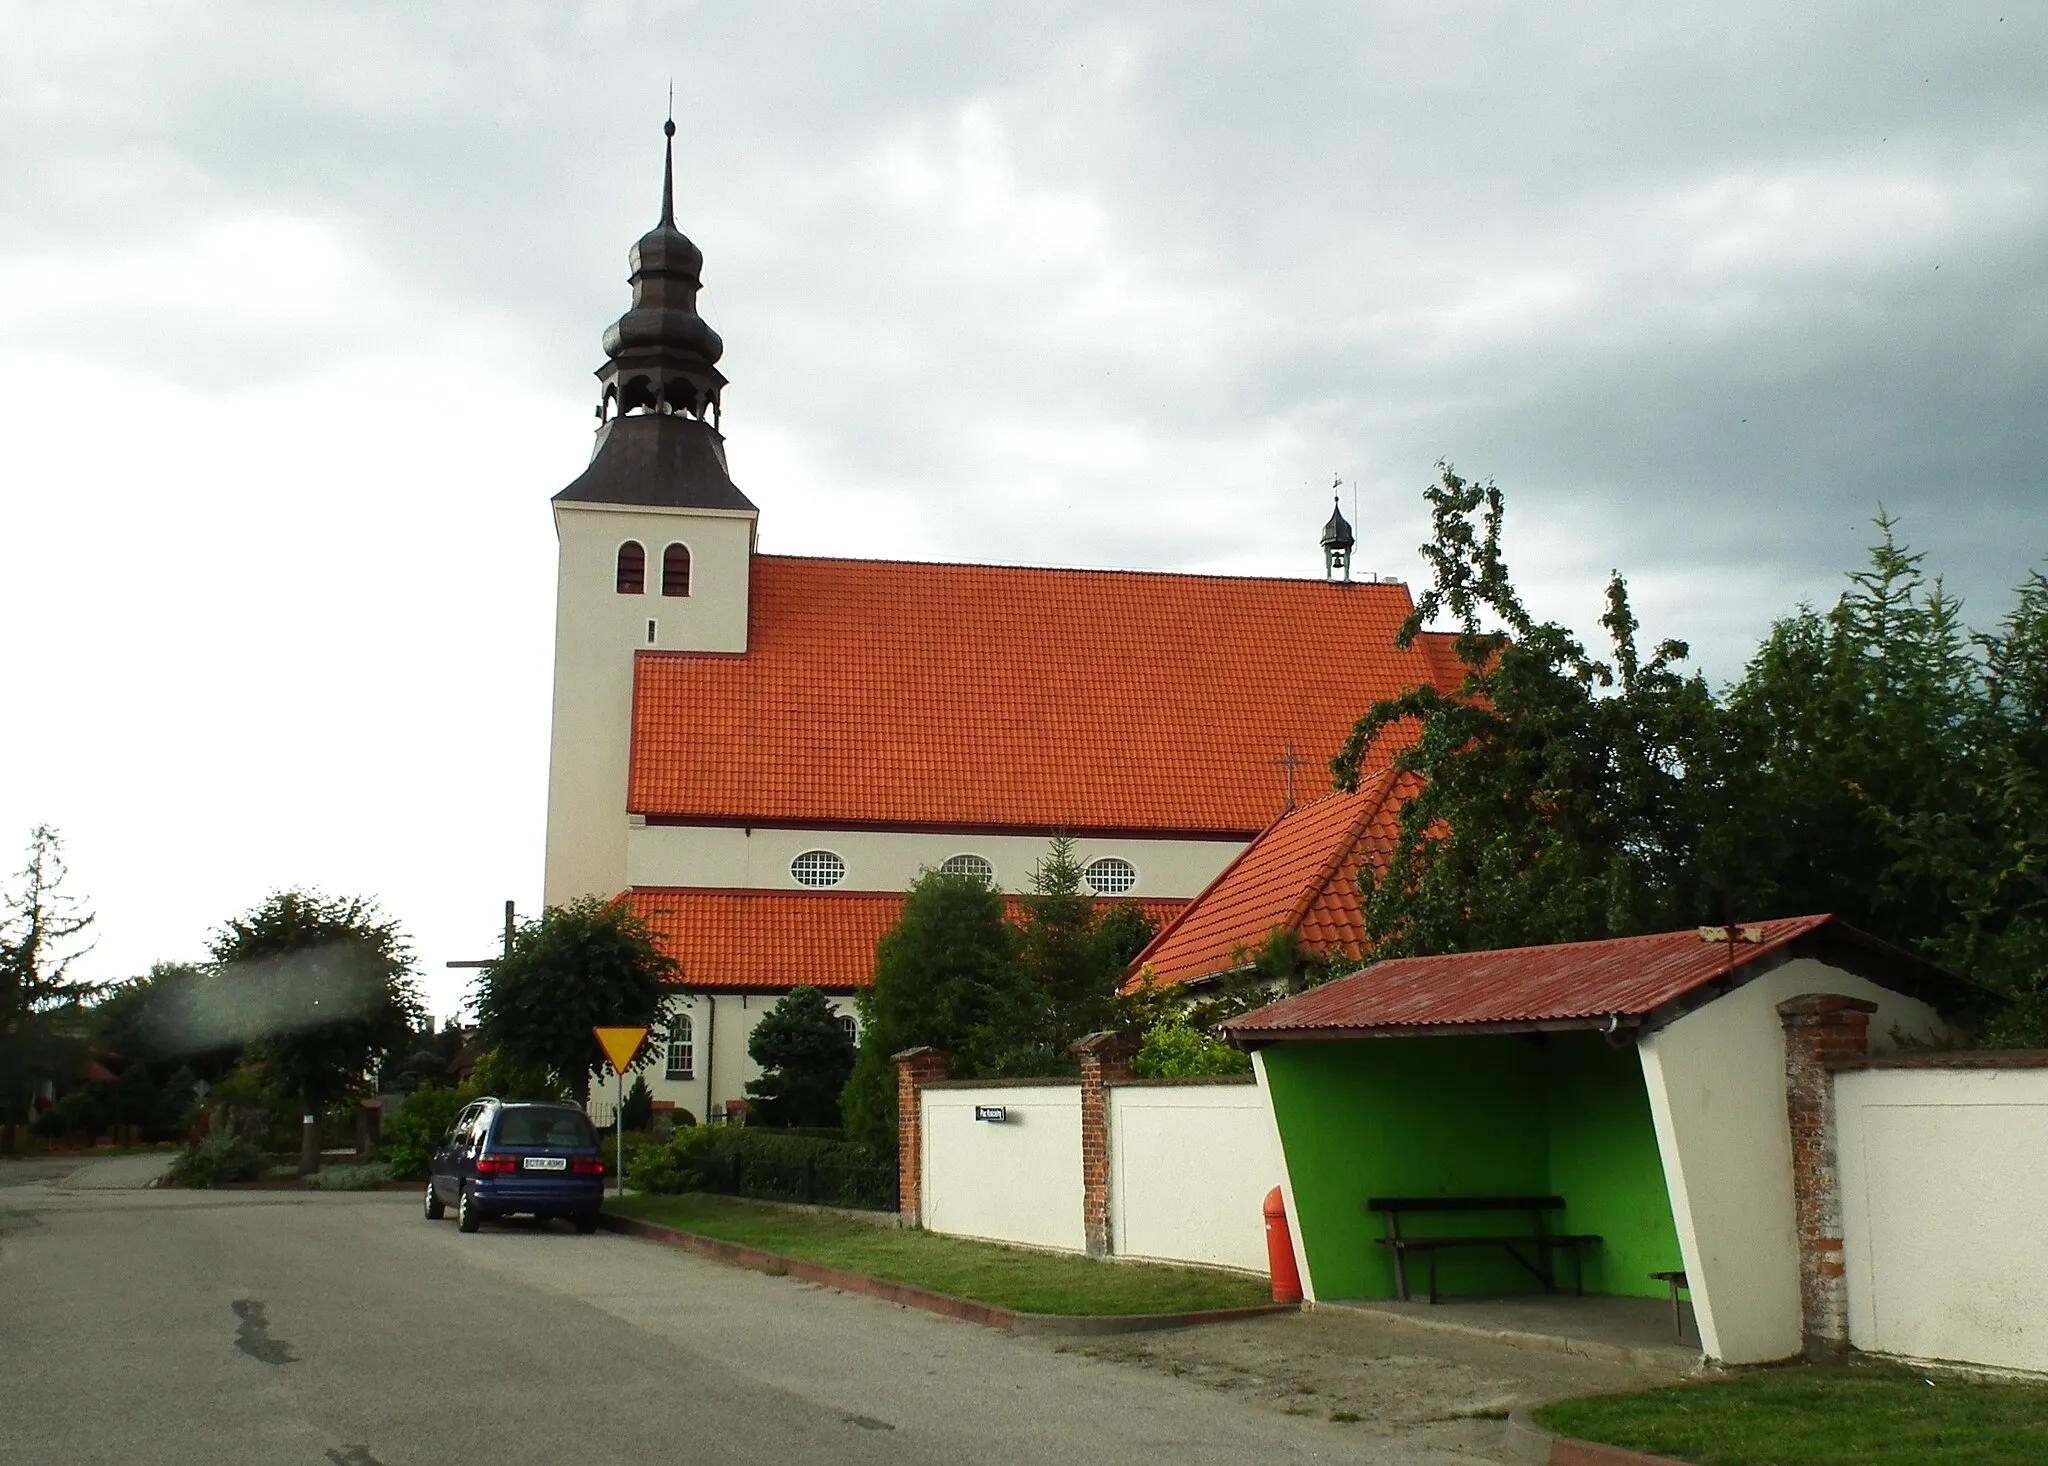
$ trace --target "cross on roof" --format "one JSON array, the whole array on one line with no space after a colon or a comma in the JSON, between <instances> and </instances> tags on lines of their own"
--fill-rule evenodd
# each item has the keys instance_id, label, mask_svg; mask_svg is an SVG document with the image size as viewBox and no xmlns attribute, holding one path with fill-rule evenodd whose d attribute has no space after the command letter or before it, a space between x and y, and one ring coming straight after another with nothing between
<instances>
[{"instance_id":1,"label":"cross on roof","mask_svg":"<svg viewBox=\"0 0 2048 1466\"><path fill-rule=\"evenodd\" d=\"M1290 741L1285 747L1285 756L1268 761L1273 766L1284 768L1285 775L1285 810L1291 810L1295 805L1294 774L1296 769L1310 767L1309 761L1297 759L1294 745Z\"/></svg>"}]
</instances>

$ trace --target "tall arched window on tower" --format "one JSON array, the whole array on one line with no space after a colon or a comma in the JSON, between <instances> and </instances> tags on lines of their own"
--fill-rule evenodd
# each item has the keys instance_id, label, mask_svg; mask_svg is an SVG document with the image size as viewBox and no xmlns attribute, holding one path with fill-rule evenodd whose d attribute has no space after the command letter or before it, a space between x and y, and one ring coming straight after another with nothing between
<instances>
[{"instance_id":1,"label":"tall arched window on tower","mask_svg":"<svg viewBox=\"0 0 2048 1466\"><path fill-rule=\"evenodd\" d=\"M645 551L642 545L635 541L627 541L620 545L617 553L616 572L616 593L638 595L644 593L646 561Z\"/></svg>"},{"instance_id":2,"label":"tall arched window on tower","mask_svg":"<svg viewBox=\"0 0 2048 1466\"><path fill-rule=\"evenodd\" d=\"M690 593L691 559L688 547L680 543L671 543L664 551L662 566L662 595L668 597L687 597Z\"/></svg>"}]
</instances>

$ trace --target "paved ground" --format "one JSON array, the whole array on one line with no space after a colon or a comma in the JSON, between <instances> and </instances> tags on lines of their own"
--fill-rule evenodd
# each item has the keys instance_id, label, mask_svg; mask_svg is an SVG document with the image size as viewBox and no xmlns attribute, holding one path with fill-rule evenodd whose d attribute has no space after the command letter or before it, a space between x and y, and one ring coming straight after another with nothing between
<instances>
[{"instance_id":1,"label":"paved ground","mask_svg":"<svg viewBox=\"0 0 2048 1466\"><path fill-rule=\"evenodd\" d=\"M0 1463L145 1462L439 1466L443 1463L844 1463L1203 1463L1365 1461L1434 1466L1505 1460L1502 1427L1492 1419L1448 1418L1526 1398L1635 1383L1622 1368L1491 1344L1416 1342L1413 1332L1334 1312L1239 1329L1125 1337L1109 1348L1018 1338L613 1237L516 1224L470 1236L421 1220L412 1198L386 1193L208 1193L91 1189L77 1181L35 1180L0 1191L0 1354L9 1364L0 1399ZM1367 1417L1334 1424L1333 1409Z\"/></svg>"}]
</instances>

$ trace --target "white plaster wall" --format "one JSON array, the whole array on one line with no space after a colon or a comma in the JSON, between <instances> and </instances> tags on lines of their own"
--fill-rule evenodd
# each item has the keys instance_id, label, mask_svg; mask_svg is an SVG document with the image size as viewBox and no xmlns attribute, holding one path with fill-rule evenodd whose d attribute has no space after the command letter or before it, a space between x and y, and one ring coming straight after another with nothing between
<instances>
[{"instance_id":1,"label":"white plaster wall","mask_svg":"<svg viewBox=\"0 0 2048 1466\"><path fill-rule=\"evenodd\" d=\"M2048 1070L1912 1070L1849 1071L1835 1078L1837 1145L1851 1342L1861 1350L2048 1372L2048 1106Z\"/></svg>"},{"instance_id":2,"label":"white plaster wall","mask_svg":"<svg viewBox=\"0 0 2048 1466\"><path fill-rule=\"evenodd\" d=\"M760 827L637 825L626 832L627 884L644 887L695 887L802 890L790 873L790 862L801 852L826 848L847 861L847 876L836 889L855 891L902 891L923 872L958 854L977 854L994 864L997 884L1009 893L1029 891L1032 868L1049 853L1050 839L1039 836L812 830ZM1244 841L1111 839L1077 839L1076 854L1082 865L1105 856L1121 857L1135 865L1139 879L1129 896L1193 898L1244 848Z\"/></svg>"},{"instance_id":3,"label":"white plaster wall","mask_svg":"<svg viewBox=\"0 0 2048 1466\"><path fill-rule=\"evenodd\" d=\"M633 658L642 649L745 651L754 515L742 512L557 503L558 583L544 900L554 905L581 895L614 895L627 885L625 803ZM684 542L692 552L691 595L673 598L659 595L661 554L670 542ZM647 594L622 596L615 591L616 552L625 540L638 540L647 552ZM646 628L650 619L657 624L652 642Z\"/></svg>"},{"instance_id":4,"label":"white plaster wall","mask_svg":"<svg viewBox=\"0 0 2048 1466\"><path fill-rule=\"evenodd\" d=\"M935 1232L1077 1252L1085 1251L1079 1081L1072 1084L926 1089L922 1095L922 1206L924 1227ZM1001 1124L973 1120L975 1105L1004 1105L1009 1118Z\"/></svg>"},{"instance_id":5,"label":"white plaster wall","mask_svg":"<svg viewBox=\"0 0 2048 1466\"><path fill-rule=\"evenodd\" d=\"M1260 1087L1248 1079L1244 1084L1116 1087L1108 1090L1111 1151L1110 1210L1113 1251L1118 1255L1231 1267L1263 1274L1268 1271L1262 1207L1266 1194L1281 1182L1283 1167L1269 1108Z\"/></svg>"},{"instance_id":6,"label":"white plaster wall","mask_svg":"<svg viewBox=\"0 0 2048 1466\"><path fill-rule=\"evenodd\" d=\"M1728 1363L1755 1363L1791 1357L1802 1348L1783 1031L1776 1004L1804 993L1832 993L1877 1003L1870 1027L1873 1051L1890 1049L1893 1030L1928 1038L1942 1030L1938 1018L1928 1006L1812 959L1797 959L1764 974L1640 1041L1639 1049L1682 1253L1705 1354Z\"/></svg>"},{"instance_id":7,"label":"white plaster wall","mask_svg":"<svg viewBox=\"0 0 2048 1466\"><path fill-rule=\"evenodd\" d=\"M665 1073L665 1051L652 1046L643 1072L654 1098L687 1109L700 1123L726 1108L730 1101L746 1099L745 1082L760 1077L761 1069L746 1052L753 1029L783 995L774 993L693 994L686 997L677 1010L692 1017L694 1050L692 1073L689 1079L669 1079ZM852 996L827 996L835 1013L858 1018Z\"/></svg>"},{"instance_id":8,"label":"white plaster wall","mask_svg":"<svg viewBox=\"0 0 2048 1466\"><path fill-rule=\"evenodd\" d=\"M1269 1141L1280 1167L1280 1183L1287 1222L1304 1299L1312 1306L1317 1300L1311 1271L1306 1264L1300 1241L1301 1233L1292 1182L1272 1105L1263 1049L1253 1050L1251 1057L1258 1091L1267 1113Z\"/></svg>"}]
</instances>

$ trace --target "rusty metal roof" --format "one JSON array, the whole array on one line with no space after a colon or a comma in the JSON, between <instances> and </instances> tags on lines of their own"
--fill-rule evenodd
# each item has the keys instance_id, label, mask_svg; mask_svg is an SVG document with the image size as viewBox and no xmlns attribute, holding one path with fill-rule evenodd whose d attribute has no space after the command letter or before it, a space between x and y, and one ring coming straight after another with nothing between
<instances>
[{"instance_id":1,"label":"rusty metal roof","mask_svg":"<svg viewBox=\"0 0 2048 1466\"><path fill-rule=\"evenodd\" d=\"M1388 960L1232 1020L1222 1026L1240 1042L1475 1031L1524 1031L1548 1028L1635 1027L1692 994L1703 1000L1793 955L1817 955L1878 981L1887 973L1910 989L1954 984L1941 970L1851 928L1829 914L1739 925L1732 943L1726 927L1697 928L1632 938Z\"/></svg>"}]
</instances>

